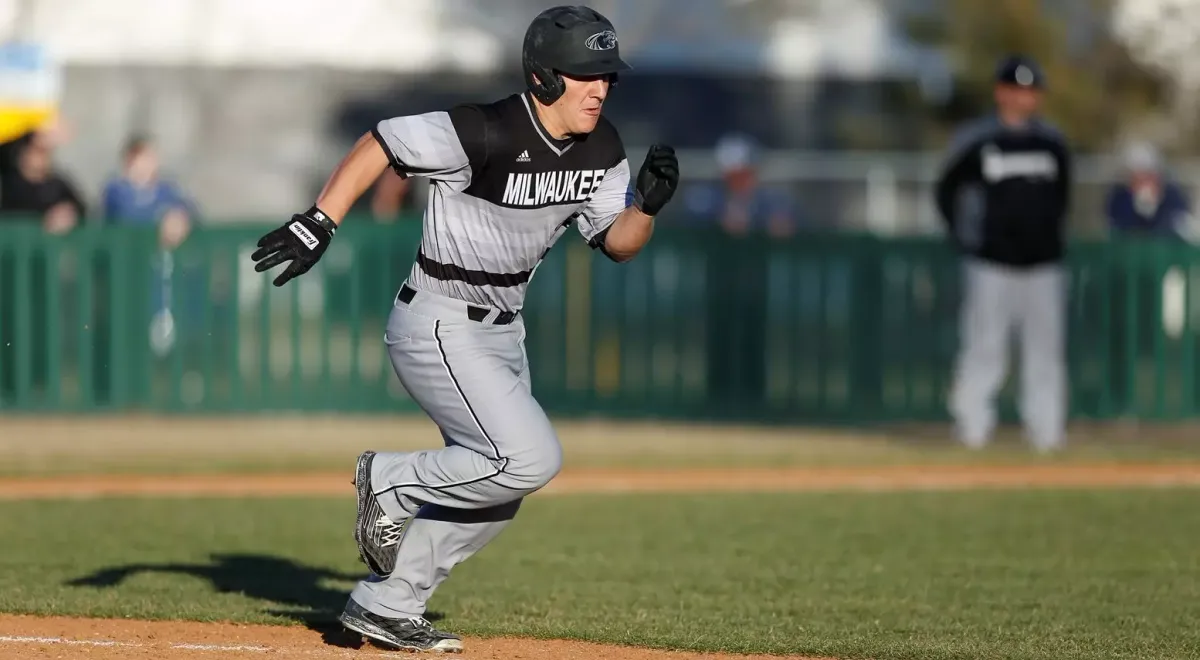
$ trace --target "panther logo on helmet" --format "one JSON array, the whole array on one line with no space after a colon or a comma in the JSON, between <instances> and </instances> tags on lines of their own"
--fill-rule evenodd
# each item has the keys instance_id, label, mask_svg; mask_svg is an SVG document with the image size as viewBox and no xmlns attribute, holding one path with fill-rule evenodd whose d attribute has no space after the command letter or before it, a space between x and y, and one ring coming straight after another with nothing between
<instances>
[{"instance_id":1,"label":"panther logo on helmet","mask_svg":"<svg viewBox=\"0 0 1200 660\"><path fill-rule=\"evenodd\" d=\"M617 38L615 32L611 30L606 30L592 35L585 40L585 45L588 49L601 51L614 49L617 45Z\"/></svg>"}]
</instances>

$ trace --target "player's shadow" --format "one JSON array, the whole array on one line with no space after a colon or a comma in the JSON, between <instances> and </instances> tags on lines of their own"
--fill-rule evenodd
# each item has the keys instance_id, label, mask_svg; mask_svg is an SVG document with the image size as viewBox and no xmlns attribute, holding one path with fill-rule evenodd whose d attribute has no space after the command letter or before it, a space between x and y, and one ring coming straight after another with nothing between
<instances>
[{"instance_id":1,"label":"player's shadow","mask_svg":"<svg viewBox=\"0 0 1200 660\"><path fill-rule=\"evenodd\" d=\"M238 594L268 603L265 613L303 623L310 629L320 633L327 644L353 648L361 647L361 638L345 631L335 619L347 602L349 587L338 588L328 583L360 580L364 575L305 565L286 558L252 554L212 554L210 563L132 564L102 569L91 574L68 581L66 586L81 587L114 588L132 576L143 573L171 573L191 576L209 581L217 592ZM443 618L440 614L429 612L426 616L431 622Z\"/></svg>"}]
</instances>

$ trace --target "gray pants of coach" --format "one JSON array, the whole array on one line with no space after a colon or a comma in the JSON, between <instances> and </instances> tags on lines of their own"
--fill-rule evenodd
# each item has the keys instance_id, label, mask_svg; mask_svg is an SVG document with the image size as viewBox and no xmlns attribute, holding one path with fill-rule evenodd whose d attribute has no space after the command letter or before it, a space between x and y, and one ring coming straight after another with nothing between
<instances>
[{"instance_id":1,"label":"gray pants of coach","mask_svg":"<svg viewBox=\"0 0 1200 660\"><path fill-rule=\"evenodd\" d=\"M395 521L414 516L399 545L395 572L385 580L373 577L358 584L350 597L369 611L387 617L423 616L428 599L455 566L492 541L515 516L522 498L547 484L562 468L561 446L547 416L532 396L524 343L525 329L520 315L509 325L494 325L495 310L482 322L468 320L465 303L419 290L410 303L396 302L388 322L385 339L393 367L406 390L440 428L446 447L424 451L377 454L372 469L373 488L385 513Z\"/></svg>"},{"instance_id":2,"label":"gray pants of coach","mask_svg":"<svg viewBox=\"0 0 1200 660\"><path fill-rule=\"evenodd\" d=\"M963 266L964 285L960 316L960 347L949 404L961 441L969 447L980 447L988 442L997 422L995 401L1008 373L1009 342L1014 329L1020 341L1021 355L1021 375L1018 406L1030 442L1040 450L1054 449L1064 442L1067 402L1067 391L1064 340L1067 288L1065 269L1057 264L1018 269L968 259Z\"/></svg>"}]
</instances>

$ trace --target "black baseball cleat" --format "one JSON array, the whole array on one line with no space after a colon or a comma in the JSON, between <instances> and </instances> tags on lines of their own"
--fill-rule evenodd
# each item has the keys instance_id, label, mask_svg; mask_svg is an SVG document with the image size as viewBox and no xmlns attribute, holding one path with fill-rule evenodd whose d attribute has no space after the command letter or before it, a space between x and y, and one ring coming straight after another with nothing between
<instances>
[{"instance_id":1,"label":"black baseball cleat","mask_svg":"<svg viewBox=\"0 0 1200 660\"><path fill-rule=\"evenodd\" d=\"M455 635L436 630L429 622L422 617L396 619L379 616L364 609L351 599L337 619L344 627L386 646L406 651L445 653L461 653L463 649L461 638Z\"/></svg>"},{"instance_id":2,"label":"black baseball cleat","mask_svg":"<svg viewBox=\"0 0 1200 660\"><path fill-rule=\"evenodd\" d=\"M361 559L374 574L382 578L389 577L395 568L398 546L406 526L408 518L398 522L392 520L384 513L371 487L371 465L376 454L374 451L365 451L357 459L354 484L357 492L357 515L354 536Z\"/></svg>"}]
</instances>

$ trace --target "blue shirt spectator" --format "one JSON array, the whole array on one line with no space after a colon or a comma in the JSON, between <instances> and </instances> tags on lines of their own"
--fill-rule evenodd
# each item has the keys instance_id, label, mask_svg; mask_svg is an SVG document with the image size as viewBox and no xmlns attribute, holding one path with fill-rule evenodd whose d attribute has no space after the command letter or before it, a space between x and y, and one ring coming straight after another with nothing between
<instances>
[{"instance_id":1,"label":"blue shirt spectator","mask_svg":"<svg viewBox=\"0 0 1200 660\"><path fill-rule=\"evenodd\" d=\"M723 175L719 182L694 184L683 192L684 209L691 220L719 226L728 234L737 235L764 233L774 236L787 236L794 232L796 225L791 199L786 192L762 186L758 178L754 145L748 138L738 135L730 135L719 141L716 150L716 159Z\"/></svg>"},{"instance_id":2,"label":"blue shirt spectator","mask_svg":"<svg viewBox=\"0 0 1200 660\"><path fill-rule=\"evenodd\" d=\"M140 186L126 178L120 177L109 181L103 192L104 218L113 224L144 225L156 225L170 210L191 211L190 203L173 183L165 181L154 181L144 186Z\"/></svg>"},{"instance_id":3,"label":"blue shirt spectator","mask_svg":"<svg viewBox=\"0 0 1200 660\"><path fill-rule=\"evenodd\" d=\"M196 219L195 207L174 183L160 178L158 157L151 143L144 138L135 137L125 147L122 171L104 186L101 203L103 222L116 226L134 226L157 227L160 249L151 263L148 296L150 323L151 349L160 356L171 350L178 342L195 339L186 331L200 326L193 320L199 318L205 304L203 289L206 265L192 261L177 262L174 251L186 240Z\"/></svg>"},{"instance_id":4,"label":"blue shirt spectator","mask_svg":"<svg viewBox=\"0 0 1200 660\"><path fill-rule=\"evenodd\" d=\"M103 191L101 203L104 222L116 225L160 226L160 235L164 247L170 249L178 246L186 236L195 220L195 207L174 183L160 178L158 157L152 145L143 138L133 138L125 149L122 172L107 183Z\"/></svg>"},{"instance_id":5,"label":"blue shirt spectator","mask_svg":"<svg viewBox=\"0 0 1200 660\"><path fill-rule=\"evenodd\" d=\"M786 192L763 187L757 187L744 191L731 190L726 184L717 182L693 184L684 191L684 199L687 215L698 221L721 226L729 234L768 233L775 235L788 235L794 230L794 220L791 202Z\"/></svg>"},{"instance_id":6,"label":"blue shirt spectator","mask_svg":"<svg viewBox=\"0 0 1200 660\"><path fill-rule=\"evenodd\" d=\"M1114 233L1160 237L1190 239L1191 230L1191 204L1186 191L1165 173L1156 152L1148 146L1138 144L1127 153L1126 163L1129 175L1126 180L1115 183L1110 187L1106 200L1106 209L1110 230Z\"/></svg>"}]
</instances>

